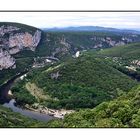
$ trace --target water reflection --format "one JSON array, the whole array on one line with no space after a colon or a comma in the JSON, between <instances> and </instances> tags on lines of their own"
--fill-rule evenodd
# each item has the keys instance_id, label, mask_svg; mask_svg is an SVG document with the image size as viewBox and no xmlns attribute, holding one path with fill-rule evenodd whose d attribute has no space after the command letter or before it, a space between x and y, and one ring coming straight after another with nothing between
<instances>
[{"instance_id":1,"label":"water reflection","mask_svg":"<svg viewBox=\"0 0 140 140\"><path fill-rule=\"evenodd\" d=\"M44 114L36 112L35 112L28 110L22 109L15 106L16 101L13 99L12 100L11 99L9 103L4 103L3 106L9 108L13 110L11 111L17 112L23 115L37 120L42 121L48 121L54 119L54 117Z\"/></svg>"}]
</instances>

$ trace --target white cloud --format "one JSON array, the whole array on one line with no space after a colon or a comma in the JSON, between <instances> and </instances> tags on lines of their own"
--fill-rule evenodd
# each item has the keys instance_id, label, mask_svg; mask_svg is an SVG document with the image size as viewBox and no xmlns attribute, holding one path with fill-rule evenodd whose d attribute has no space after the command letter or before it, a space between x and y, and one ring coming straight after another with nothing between
<instances>
[{"instance_id":1,"label":"white cloud","mask_svg":"<svg viewBox=\"0 0 140 140\"><path fill-rule=\"evenodd\" d=\"M0 12L0 21L17 22L26 24L31 25L37 27L56 27L75 26L87 26L85 25L102 26L112 27L123 28L140 28L140 12Z\"/></svg>"}]
</instances>

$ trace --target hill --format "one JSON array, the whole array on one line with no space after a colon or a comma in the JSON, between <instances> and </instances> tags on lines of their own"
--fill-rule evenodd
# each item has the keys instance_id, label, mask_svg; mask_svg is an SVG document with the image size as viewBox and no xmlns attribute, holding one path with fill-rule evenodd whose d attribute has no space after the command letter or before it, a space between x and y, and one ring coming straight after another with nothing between
<instances>
[{"instance_id":1,"label":"hill","mask_svg":"<svg viewBox=\"0 0 140 140\"><path fill-rule=\"evenodd\" d=\"M24 99L19 99L22 98L18 94L23 92L23 87L25 92L29 94L33 92L31 89L27 88L27 84L29 88L30 83L34 83L34 87L41 89L43 95L49 96L49 98L47 99L41 100L41 104L44 104L44 106L48 106L50 108L58 108L56 109L63 108L69 109L86 108L91 108L99 104L104 101L109 100L110 100L119 96L118 93L119 90L128 91L138 83L124 74L120 72L114 68L110 66L104 61L100 59L89 56L84 55L80 57L75 59L67 60L66 62L58 64L53 65L50 67L45 68L45 67L41 70L32 71L25 79L24 81L17 83L13 89L13 93L17 99L18 100L23 102L18 102L22 104L28 103L26 102L26 98L24 95ZM27 96L25 93L23 94Z\"/></svg>"},{"instance_id":2,"label":"hill","mask_svg":"<svg viewBox=\"0 0 140 140\"><path fill-rule=\"evenodd\" d=\"M97 51L97 56L107 60L110 64L111 65L115 68L116 68L120 71L130 76L139 81L140 81L140 67L139 69L140 65L140 43L132 43L132 44L121 46L116 47L104 50L102 50L98 52Z\"/></svg>"},{"instance_id":3,"label":"hill","mask_svg":"<svg viewBox=\"0 0 140 140\"><path fill-rule=\"evenodd\" d=\"M64 57L73 55L78 51L89 50L93 49L94 50L98 50L104 48L108 48L116 46L128 44L133 42L137 42L140 41L140 35L134 34L109 32L105 31L99 32L90 32L86 31L72 32L68 31L70 32L45 32L42 37L42 44L38 47L37 48L36 55L41 56L45 56L47 55L56 57L60 59L61 59Z\"/></svg>"},{"instance_id":4,"label":"hill","mask_svg":"<svg viewBox=\"0 0 140 140\"><path fill-rule=\"evenodd\" d=\"M77 32L81 31L96 32L94 31L103 32L110 32L125 33L133 33L140 34L139 30L135 29L136 30L127 29L123 29L111 28L107 27L93 26L79 26L75 27L70 27L56 28L58 27L52 28L45 28L41 30L56 32L58 31L61 32Z\"/></svg>"},{"instance_id":5,"label":"hill","mask_svg":"<svg viewBox=\"0 0 140 140\"><path fill-rule=\"evenodd\" d=\"M140 123L140 106L139 102L140 100L140 96L139 92L140 90L140 86L133 88L131 91L126 94L124 94L116 99L112 101L108 102L104 102L99 105L93 109L81 110L72 114L65 116L64 120L57 120L51 121L49 122L47 127L74 128L88 128L86 127L93 128L135 128L139 128L140 126L139 121Z\"/></svg>"},{"instance_id":6,"label":"hill","mask_svg":"<svg viewBox=\"0 0 140 140\"><path fill-rule=\"evenodd\" d=\"M133 59L137 58L135 59L139 58L140 54L140 43L132 43L132 44L120 46L116 47L103 50L100 51L99 54L104 56L113 57L119 57L129 59Z\"/></svg>"}]
</instances>

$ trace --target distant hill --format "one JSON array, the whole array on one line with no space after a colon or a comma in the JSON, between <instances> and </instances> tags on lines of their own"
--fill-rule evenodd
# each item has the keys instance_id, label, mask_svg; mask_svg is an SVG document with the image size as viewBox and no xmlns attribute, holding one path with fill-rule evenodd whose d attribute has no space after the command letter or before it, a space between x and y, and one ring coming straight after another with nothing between
<instances>
[{"instance_id":1,"label":"distant hill","mask_svg":"<svg viewBox=\"0 0 140 140\"><path fill-rule=\"evenodd\" d=\"M126 33L131 33L140 34L140 31L136 29L136 30L127 29L123 29L111 28L107 27L93 26L80 26L76 27L64 27L60 28L62 27L58 28L59 27L51 28L44 28L41 30L48 31L54 31L52 32L56 31L60 31L65 32L74 31L78 32L79 31L87 31L92 32L96 31L101 32L111 32Z\"/></svg>"}]
</instances>

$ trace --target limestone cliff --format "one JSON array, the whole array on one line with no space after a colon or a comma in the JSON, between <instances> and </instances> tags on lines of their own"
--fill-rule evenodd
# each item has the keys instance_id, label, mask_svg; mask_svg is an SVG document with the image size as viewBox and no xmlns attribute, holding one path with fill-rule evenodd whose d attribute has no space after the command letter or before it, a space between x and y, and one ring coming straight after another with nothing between
<instances>
[{"instance_id":1,"label":"limestone cliff","mask_svg":"<svg viewBox=\"0 0 140 140\"><path fill-rule=\"evenodd\" d=\"M1 26L0 27L0 70L9 68L15 65L15 60L12 55L17 53L25 49L29 49L30 50L35 51L35 50L39 43L41 39L41 31L37 29L33 28L35 29L31 32L29 29L29 33L27 30L25 31L21 25L21 28L19 27L9 25L3 25Z\"/></svg>"},{"instance_id":2,"label":"limestone cliff","mask_svg":"<svg viewBox=\"0 0 140 140\"><path fill-rule=\"evenodd\" d=\"M0 70L5 69L6 69L15 65L15 60L8 52L1 49L0 50Z\"/></svg>"},{"instance_id":3,"label":"limestone cliff","mask_svg":"<svg viewBox=\"0 0 140 140\"><path fill-rule=\"evenodd\" d=\"M38 44L41 38L41 31L37 30L34 34L35 35L31 35L31 34L27 32L23 33L18 33L14 35L10 35L9 40L9 48L11 48L15 47L15 46L19 48L19 50L24 49L22 48L27 48L33 51L34 51Z\"/></svg>"}]
</instances>

